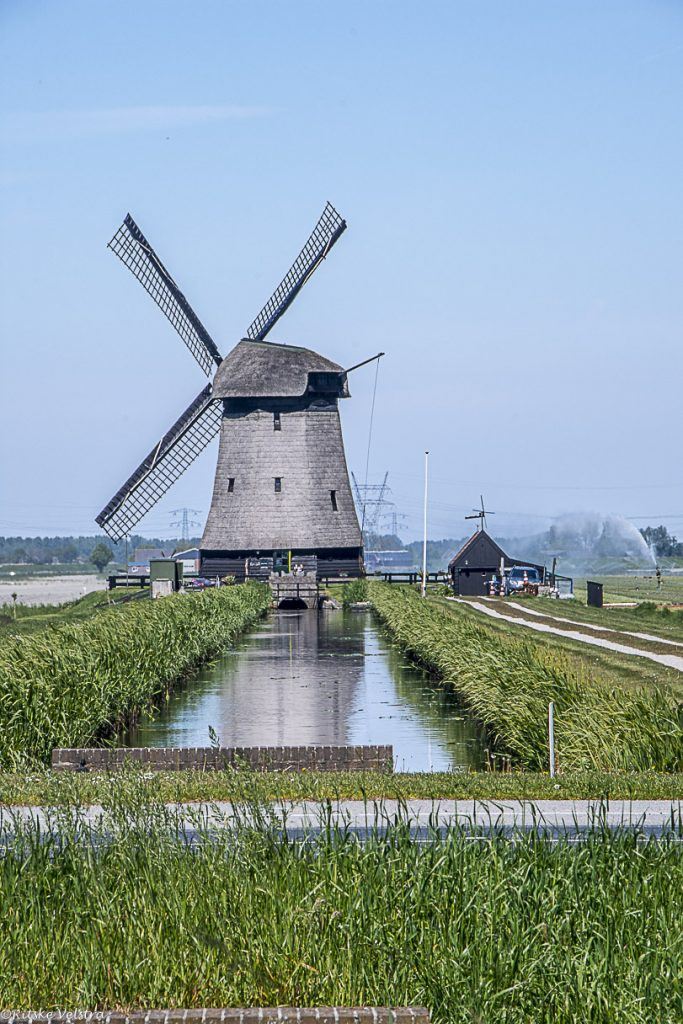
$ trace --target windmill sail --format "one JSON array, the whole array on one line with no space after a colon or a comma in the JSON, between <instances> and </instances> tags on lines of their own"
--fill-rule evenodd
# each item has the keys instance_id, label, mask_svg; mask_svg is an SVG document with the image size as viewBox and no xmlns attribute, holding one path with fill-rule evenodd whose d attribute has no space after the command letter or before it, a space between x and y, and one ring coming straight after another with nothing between
<instances>
[{"instance_id":1,"label":"windmill sail","mask_svg":"<svg viewBox=\"0 0 683 1024\"><path fill-rule=\"evenodd\" d=\"M222 403L213 399L211 385L207 385L143 461L96 518L98 525L114 540L119 540L134 527L168 490L210 442L219 431L222 417Z\"/></svg>"},{"instance_id":2,"label":"windmill sail","mask_svg":"<svg viewBox=\"0 0 683 1024\"><path fill-rule=\"evenodd\" d=\"M249 327L246 336L253 341L262 341L289 306L303 286L320 264L346 228L346 223L332 205L328 202L312 233L292 266L267 302Z\"/></svg>"},{"instance_id":3,"label":"windmill sail","mask_svg":"<svg viewBox=\"0 0 683 1024\"><path fill-rule=\"evenodd\" d=\"M175 329L207 376L211 376L216 365L220 365L222 357L214 342L130 214L127 215L123 223L107 246L115 253L141 283L154 300Z\"/></svg>"}]
</instances>

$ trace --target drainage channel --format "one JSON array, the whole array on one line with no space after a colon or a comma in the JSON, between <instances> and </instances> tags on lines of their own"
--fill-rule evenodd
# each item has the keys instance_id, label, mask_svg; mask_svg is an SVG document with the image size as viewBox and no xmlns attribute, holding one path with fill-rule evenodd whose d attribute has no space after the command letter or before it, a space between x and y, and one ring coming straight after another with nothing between
<instances>
[{"instance_id":1,"label":"drainage channel","mask_svg":"<svg viewBox=\"0 0 683 1024\"><path fill-rule=\"evenodd\" d=\"M408 661L379 626L370 611L279 611L275 612L221 658L204 667L189 685L175 693L163 707L141 718L122 740L128 746L208 746L212 731L222 746L272 746L308 744L393 744L396 771L440 771L482 767L485 758L483 732L454 696L439 688L426 672Z\"/></svg>"}]
</instances>

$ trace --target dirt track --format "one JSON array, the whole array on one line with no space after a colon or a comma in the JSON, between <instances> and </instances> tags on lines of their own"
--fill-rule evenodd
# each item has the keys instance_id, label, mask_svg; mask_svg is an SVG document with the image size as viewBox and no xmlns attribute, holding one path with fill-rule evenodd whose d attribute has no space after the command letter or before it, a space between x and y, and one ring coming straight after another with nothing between
<instances>
[{"instance_id":1,"label":"dirt track","mask_svg":"<svg viewBox=\"0 0 683 1024\"><path fill-rule=\"evenodd\" d=\"M574 624L577 628L570 630L551 626L544 623L531 621L514 614L505 614L482 602L455 598L447 599L463 604L493 618L531 629L538 632L555 635L628 655L643 657L683 672L683 656L671 654L662 654L645 650L589 634L582 631L584 624Z\"/></svg>"}]
</instances>

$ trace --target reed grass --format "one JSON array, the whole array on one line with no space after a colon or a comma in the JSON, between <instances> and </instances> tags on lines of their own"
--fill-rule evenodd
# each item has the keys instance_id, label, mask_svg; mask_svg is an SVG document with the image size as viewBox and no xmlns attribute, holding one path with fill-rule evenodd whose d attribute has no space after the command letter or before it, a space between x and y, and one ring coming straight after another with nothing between
<instances>
[{"instance_id":1,"label":"reed grass","mask_svg":"<svg viewBox=\"0 0 683 1024\"><path fill-rule=\"evenodd\" d=\"M343 585L341 589L343 607L348 608L354 604L368 601L368 585L366 579L360 578Z\"/></svg>"},{"instance_id":2,"label":"reed grass","mask_svg":"<svg viewBox=\"0 0 683 1024\"><path fill-rule=\"evenodd\" d=\"M556 705L556 741L560 766L563 771L681 771L683 767L683 707L671 691L650 686L622 688L606 685L584 668L578 668L562 652L529 640L507 637L477 622L460 605L446 607L422 598L412 589L371 582L369 589L373 606L401 648L440 676L444 683L458 692L488 729L495 749L512 754L518 764L536 771L548 768L547 711L550 700Z\"/></svg>"},{"instance_id":3,"label":"reed grass","mask_svg":"<svg viewBox=\"0 0 683 1024\"><path fill-rule=\"evenodd\" d=\"M30 636L11 636L0 642L0 768L23 768L37 762L48 763L53 746L83 746L113 732L207 659L216 655L265 612L270 603L270 593L265 585L249 585L237 588L226 588L189 595L176 595L155 601L136 601L109 610L80 623L61 625Z\"/></svg>"},{"instance_id":4,"label":"reed grass","mask_svg":"<svg viewBox=\"0 0 683 1024\"><path fill-rule=\"evenodd\" d=\"M171 803L196 802L371 800L378 799L404 801L411 799L496 801L503 800L668 800L683 806L683 773L615 773L587 772L564 774L551 779L547 773L521 771L393 773L375 771L361 772L279 772L215 771L150 772L133 766L113 775L100 772L70 773L54 772L46 768L30 772L0 773L0 805L64 806L76 800L83 805L100 805L114 785L126 786L126 771L139 771L145 799Z\"/></svg>"},{"instance_id":5,"label":"reed grass","mask_svg":"<svg viewBox=\"0 0 683 1024\"><path fill-rule=\"evenodd\" d=\"M322 820L320 836L305 843L286 836L267 808L251 807L248 815L221 831L197 818L191 836L172 810L141 804L139 792L118 795L94 828L82 820L77 805L53 817L44 828L18 824L0 863L0 1008L29 1010L271 1005L428 1005L435 1024L613 1022L621 1024L679 1024L683 1014L683 919L680 913L683 861L675 836L646 841L635 832L596 830L576 844L525 834L514 838L455 830L415 843L406 820L393 819L363 842L346 829Z\"/></svg>"}]
</instances>

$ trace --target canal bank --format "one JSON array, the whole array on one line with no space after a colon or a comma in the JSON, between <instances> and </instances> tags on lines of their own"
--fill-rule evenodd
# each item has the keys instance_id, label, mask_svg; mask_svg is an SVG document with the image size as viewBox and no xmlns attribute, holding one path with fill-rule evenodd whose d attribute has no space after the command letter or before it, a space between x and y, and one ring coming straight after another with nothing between
<instances>
[{"instance_id":1,"label":"canal bank","mask_svg":"<svg viewBox=\"0 0 683 1024\"><path fill-rule=\"evenodd\" d=\"M173 694L162 707L142 717L124 739L128 746L206 746L214 736L224 746L247 746L315 744L393 744L397 771L437 771L482 768L484 761L484 739L479 726L454 695L443 690L429 674L405 658L369 611L279 611L272 613L255 631L241 638L233 649L201 669L190 685Z\"/></svg>"}]
</instances>

